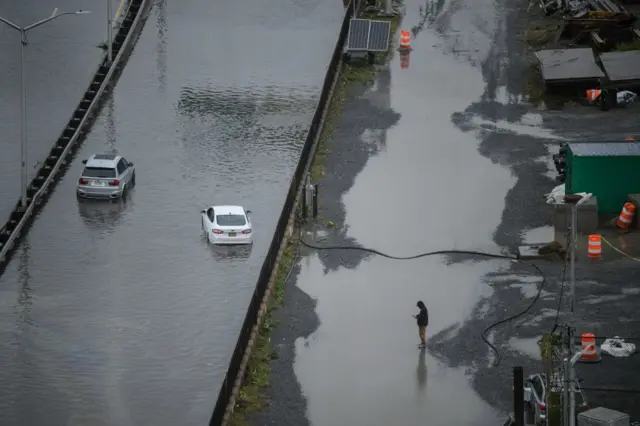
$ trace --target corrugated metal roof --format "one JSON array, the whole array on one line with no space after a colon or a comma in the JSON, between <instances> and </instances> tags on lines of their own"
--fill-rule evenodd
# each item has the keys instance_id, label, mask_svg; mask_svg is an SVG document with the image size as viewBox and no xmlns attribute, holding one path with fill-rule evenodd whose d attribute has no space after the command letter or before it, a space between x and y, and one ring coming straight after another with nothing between
<instances>
[{"instance_id":1,"label":"corrugated metal roof","mask_svg":"<svg viewBox=\"0 0 640 426\"><path fill-rule=\"evenodd\" d=\"M590 156L594 157L599 156L640 156L640 142L601 142L599 143L577 143L569 144L569 148L574 156Z\"/></svg>"}]
</instances>

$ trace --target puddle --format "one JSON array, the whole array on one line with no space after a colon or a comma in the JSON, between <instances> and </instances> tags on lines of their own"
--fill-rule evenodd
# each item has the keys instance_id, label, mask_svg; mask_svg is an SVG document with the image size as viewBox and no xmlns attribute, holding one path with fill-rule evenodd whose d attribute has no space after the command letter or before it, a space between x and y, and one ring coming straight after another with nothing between
<instances>
[{"instance_id":1,"label":"puddle","mask_svg":"<svg viewBox=\"0 0 640 426\"><path fill-rule=\"evenodd\" d=\"M538 343L540 336L532 338L519 338L513 337L509 339L508 344L511 348L515 350L536 360L542 360Z\"/></svg>"},{"instance_id":2,"label":"puddle","mask_svg":"<svg viewBox=\"0 0 640 426\"><path fill-rule=\"evenodd\" d=\"M524 244L545 244L550 242L554 240L554 226L544 226L523 231L521 234Z\"/></svg>"}]
</instances>

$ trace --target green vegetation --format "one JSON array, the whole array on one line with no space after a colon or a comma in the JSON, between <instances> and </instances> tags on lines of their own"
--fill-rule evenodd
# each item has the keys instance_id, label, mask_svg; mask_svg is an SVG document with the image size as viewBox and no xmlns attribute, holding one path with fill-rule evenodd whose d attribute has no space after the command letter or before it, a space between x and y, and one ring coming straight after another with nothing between
<instances>
[{"instance_id":1,"label":"green vegetation","mask_svg":"<svg viewBox=\"0 0 640 426\"><path fill-rule=\"evenodd\" d=\"M540 104L544 100L545 94L545 88L541 70L539 64L531 64L525 71L525 91L529 101L535 105Z\"/></svg>"},{"instance_id":2,"label":"green vegetation","mask_svg":"<svg viewBox=\"0 0 640 426\"><path fill-rule=\"evenodd\" d=\"M393 53L395 36L400 22L400 17L396 16L392 17L380 17L374 12L365 12L360 14L361 17L367 19L384 20L390 22L390 43L387 52L376 53L372 65L366 59L354 60L347 64L343 64L342 71L334 91L333 97L328 108L327 116L323 130L321 134L311 168L311 177L314 183L325 175L325 166L326 158L329 153L329 143L336 129L337 122L337 118L341 115L347 89L354 84L372 84L375 79L377 71L377 66L385 64Z\"/></svg>"},{"instance_id":3,"label":"green vegetation","mask_svg":"<svg viewBox=\"0 0 640 426\"><path fill-rule=\"evenodd\" d=\"M297 238L294 231L294 236L288 241L282 256L277 272L274 292L269 303L267 312L264 317L248 364L242 386L236 399L236 406L230 422L230 426L244 426L248 425L247 419L248 415L257 411L265 406L266 400L262 392L269 384L270 363L275 357L270 338L271 332L277 322L272 318L273 311L284 301L285 281L296 259Z\"/></svg>"},{"instance_id":4,"label":"green vegetation","mask_svg":"<svg viewBox=\"0 0 640 426\"><path fill-rule=\"evenodd\" d=\"M554 364L558 362L562 348L562 341L560 336L552 333L545 333L539 342L541 355L545 368L545 372L547 379L547 389L549 390L547 398L547 404L548 426L560 426L562 422L561 392L557 389L553 389L549 382L550 378L553 376L554 368L559 366Z\"/></svg>"},{"instance_id":5,"label":"green vegetation","mask_svg":"<svg viewBox=\"0 0 640 426\"><path fill-rule=\"evenodd\" d=\"M560 28L558 24L554 22L540 22L536 23L532 23L526 31L525 31L523 39L526 44L534 48L542 48L554 40Z\"/></svg>"},{"instance_id":6,"label":"green vegetation","mask_svg":"<svg viewBox=\"0 0 640 426\"><path fill-rule=\"evenodd\" d=\"M615 48L616 51L631 51L640 50L640 40L633 40L635 41L621 43L617 44Z\"/></svg>"},{"instance_id":7,"label":"green vegetation","mask_svg":"<svg viewBox=\"0 0 640 426\"><path fill-rule=\"evenodd\" d=\"M248 416L262 409L268 402L263 393L263 389L269 385L270 363L275 357L270 338L272 330L276 324L272 317L272 312L283 302L285 289L285 279L296 260L297 237L293 236L288 242L277 271L274 296L269 303L268 310L264 318L250 358L244 380L236 401L236 406L230 422L230 426L248 426ZM333 95L325 122L311 166L311 175L313 182L318 180L326 174L324 165L329 151L328 145L336 128L337 118L341 115L347 88L355 83L370 84L374 81L376 73L376 65L384 64L388 59L393 51L393 40L399 24L399 17L379 17L374 13L364 13L360 16L369 19L386 20L391 22L390 48L387 52L376 54L374 64L370 64L366 61L356 61L344 65ZM332 227L336 224L327 219L325 226Z\"/></svg>"}]
</instances>

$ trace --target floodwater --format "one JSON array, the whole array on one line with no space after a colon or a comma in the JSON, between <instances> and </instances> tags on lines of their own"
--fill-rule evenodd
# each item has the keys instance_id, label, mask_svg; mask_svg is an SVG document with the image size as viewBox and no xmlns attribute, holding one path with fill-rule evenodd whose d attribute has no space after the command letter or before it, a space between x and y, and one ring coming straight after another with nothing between
<instances>
[{"instance_id":1,"label":"floodwater","mask_svg":"<svg viewBox=\"0 0 640 426\"><path fill-rule=\"evenodd\" d=\"M28 43L25 56L26 96L27 106L28 170L29 180L35 175L38 163L44 159L63 129L88 86L104 52L96 46L106 39L106 2L79 0L57 0L53 2L42 0L5 1L0 9L0 16L24 27L49 16L55 7L61 12L88 10L93 13L76 16L63 16L28 32ZM0 76L0 152L0 219L3 225L21 194L21 183L20 82L20 33L0 22ZM114 13L119 0L114 0Z\"/></svg>"},{"instance_id":2,"label":"floodwater","mask_svg":"<svg viewBox=\"0 0 640 426\"><path fill-rule=\"evenodd\" d=\"M4 385L0 394L0 412L6 424L53 425L200 425L207 424L276 223L314 110L343 16L342 3L301 0L278 0L267 8L253 0L213 3L203 0L172 2L157 0L111 100L106 105L73 164L36 221L0 281L0 379ZM74 188L85 157L114 148L135 164L138 184L124 203L77 203ZM206 245L200 229L200 209L213 204L241 204L253 211L254 248L214 249Z\"/></svg>"},{"instance_id":3,"label":"floodwater","mask_svg":"<svg viewBox=\"0 0 640 426\"><path fill-rule=\"evenodd\" d=\"M499 253L503 248L493 237L503 222L507 195L518 181L511 168L482 154L481 144L487 135L520 136L550 141L555 135L541 128L542 118L533 113L512 121L490 115L500 102L519 103L487 79L486 69L505 59L496 51L505 33L501 5L492 1L474 2L457 0L434 3L415 0L406 0L406 15L400 28L413 31L409 69L402 69L398 53L360 102L399 114L398 123L386 129L365 128L355 144L371 146L372 155L343 198L345 239L398 257L438 250L457 249ZM390 260L375 255L342 267L329 267L312 254L303 260L297 286L315 300L320 325L313 334L296 342L295 370L307 403L309 423L318 426L406 424L427 424L431 426L502 424L507 413L491 404L474 383L475 371L489 368L495 357L480 338L481 329L463 335L458 332L473 316L482 315L481 301L491 299L502 275L510 278L513 292L518 294L514 307L534 296L541 279L527 270L518 275L510 272L510 261L437 257L406 261ZM430 312L428 339L436 337L424 352L416 348L418 331L413 317L417 300L424 300ZM510 377L500 373L485 389L488 394L499 388L511 389ZM456 355L443 351L440 343L455 341ZM486 101L482 115L476 115L470 106ZM528 341L519 348L532 349ZM463 357L475 359L470 363L462 362Z\"/></svg>"}]
</instances>

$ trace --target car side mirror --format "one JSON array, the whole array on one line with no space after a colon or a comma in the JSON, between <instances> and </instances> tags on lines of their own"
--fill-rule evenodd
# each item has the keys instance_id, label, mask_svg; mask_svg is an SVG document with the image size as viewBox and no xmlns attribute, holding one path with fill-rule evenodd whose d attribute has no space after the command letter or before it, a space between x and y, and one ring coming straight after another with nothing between
<instances>
[{"instance_id":1,"label":"car side mirror","mask_svg":"<svg viewBox=\"0 0 640 426\"><path fill-rule=\"evenodd\" d=\"M204 209L200 211L202 212L200 213L205 214L206 212L206 210Z\"/></svg>"},{"instance_id":2,"label":"car side mirror","mask_svg":"<svg viewBox=\"0 0 640 426\"><path fill-rule=\"evenodd\" d=\"M85 160L82 160L82 164L86 164L87 162L86 158Z\"/></svg>"},{"instance_id":3,"label":"car side mirror","mask_svg":"<svg viewBox=\"0 0 640 426\"><path fill-rule=\"evenodd\" d=\"M127 163L130 165L128 166L132 166L130 167L134 166L134 163L132 162Z\"/></svg>"},{"instance_id":4,"label":"car side mirror","mask_svg":"<svg viewBox=\"0 0 640 426\"><path fill-rule=\"evenodd\" d=\"M246 212L247 216L248 215L252 214L252 211L248 210Z\"/></svg>"}]
</instances>

